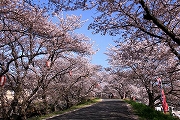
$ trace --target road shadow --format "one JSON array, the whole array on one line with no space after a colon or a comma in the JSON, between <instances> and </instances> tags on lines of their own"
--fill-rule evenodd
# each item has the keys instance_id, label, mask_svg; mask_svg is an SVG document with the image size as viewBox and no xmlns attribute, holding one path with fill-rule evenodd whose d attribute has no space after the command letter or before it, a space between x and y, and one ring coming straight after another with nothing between
<instances>
[{"instance_id":1,"label":"road shadow","mask_svg":"<svg viewBox=\"0 0 180 120\"><path fill-rule=\"evenodd\" d=\"M127 103L123 102L125 101L114 99L110 99L106 100L103 100L103 101L88 107L80 109L76 111L71 112L66 114L60 115L52 118L46 119L49 120L137 120L136 116L133 114L132 110L131 110L127 107Z\"/></svg>"}]
</instances>

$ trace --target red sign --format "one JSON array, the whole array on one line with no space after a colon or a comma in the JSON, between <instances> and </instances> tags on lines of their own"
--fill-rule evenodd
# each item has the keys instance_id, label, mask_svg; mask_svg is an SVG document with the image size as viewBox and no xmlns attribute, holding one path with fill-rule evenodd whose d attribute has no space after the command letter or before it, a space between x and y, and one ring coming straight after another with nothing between
<instances>
[{"instance_id":1,"label":"red sign","mask_svg":"<svg viewBox=\"0 0 180 120\"><path fill-rule=\"evenodd\" d=\"M46 66L49 67L50 67L51 63L50 61L46 61Z\"/></svg>"},{"instance_id":2,"label":"red sign","mask_svg":"<svg viewBox=\"0 0 180 120\"><path fill-rule=\"evenodd\" d=\"M0 86L3 86L5 84L6 80L6 76L1 76L0 79Z\"/></svg>"},{"instance_id":3,"label":"red sign","mask_svg":"<svg viewBox=\"0 0 180 120\"><path fill-rule=\"evenodd\" d=\"M161 78L158 78L157 80L158 84L160 87L161 89L162 85Z\"/></svg>"},{"instance_id":4,"label":"red sign","mask_svg":"<svg viewBox=\"0 0 180 120\"><path fill-rule=\"evenodd\" d=\"M69 75L72 76L72 71L69 71Z\"/></svg>"},{"instance_id":5,"label":"red sign","mask_svg":"<svg viewBox=\"0 0 180 120\"><path fill-rule=\"evenodd\" d=\"M160 85L161 95L162 99L161 97L162 101L161 100L162 104L162 105L164 113L166 113L168 110L168 105L166 101L166 97L163 89L161 79L159 77L157 80L158 82L159 87Z\"/></svg>"},{"instance_id":6,"label":"red sign","mask_svg":"<svg viewBox=\"0 0 180 120\"><path fill-rule=\"evenodd\" d=\"M162 90L162 106L165 114L168 110L168 105L166 101L166 96L165 98L164 90Z\"/></svg>"}]
</instances>

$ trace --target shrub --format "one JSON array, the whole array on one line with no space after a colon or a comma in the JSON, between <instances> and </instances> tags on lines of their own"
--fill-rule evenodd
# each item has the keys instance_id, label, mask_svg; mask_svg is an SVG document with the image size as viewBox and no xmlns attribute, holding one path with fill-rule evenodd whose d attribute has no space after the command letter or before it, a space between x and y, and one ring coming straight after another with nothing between
<instances>
[{"instance_id":1,"label":"shrub","mask_svg":"<svg viewBox=\"0 0 180 120\"><path fill-rule=\"evenodd\" d=\"M127 103L131 104L131 105L135 111L138 116L139 116L141 120L178 120L177 118L173 118L175 117L168 115L170 114L165 114L159 111L157 111L144 104L135 102L136 101L126 100Z\"/></svg>"}]
</instances>

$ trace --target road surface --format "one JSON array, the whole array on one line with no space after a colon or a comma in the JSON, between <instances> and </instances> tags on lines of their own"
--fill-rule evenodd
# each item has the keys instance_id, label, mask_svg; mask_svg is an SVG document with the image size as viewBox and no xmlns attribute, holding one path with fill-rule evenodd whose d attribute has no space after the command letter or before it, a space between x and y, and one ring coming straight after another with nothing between
<instances>
[{"instance_id":1,"label":"road surface","mask_svg":"<svg viewBox=\"0 0 180 120\"><path fill-rule=\"evenodd\" d=\"M117 99L105 99L100 102L88 107L82 108L78 110L61 115L51 118L45 120L138 120L138 117L134 115L131 108L124 101Z\"/></svg>"}]
</instances>

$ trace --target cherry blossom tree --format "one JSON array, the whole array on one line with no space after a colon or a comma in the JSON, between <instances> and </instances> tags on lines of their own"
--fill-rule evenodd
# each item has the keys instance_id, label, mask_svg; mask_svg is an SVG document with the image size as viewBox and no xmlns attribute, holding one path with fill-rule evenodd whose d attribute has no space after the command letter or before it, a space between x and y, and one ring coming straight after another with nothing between
<instances>
[{"instance_id":1,"label":"cherry blossom tree","mask_svg":"<svg viewBox=\"0 0 180 120\"><path fill-rule=\"evenodd\" d=\"M153 41L152 45L158 42L163 42L168 46L170 47L172 52L179 58L179 47L180 43L178 30L179 26L179 17L178 2L176 1L153 1L135 0L137 1L131 0L126 0L122 1L100 1L98 5L97 10L101 12L102 14L95 18L95 22L90 25L90 28L95 29L96 32L101 32L104 34L108 33L112 35L114 35L121 34L125 39L129 39L137 41L141 40L146 40Z\"/></svg>"},{"instance_id":2,"label":"cherry blossom tree","mask_svg":"<svg viewBox=\"0 0 180 120\"><path fill-rule=\"evenodd\" d=\"M94 18L94 22L90 24L89 29L94 29L94 33L98 33L114 35L121 35L125 39L129 39L137 41L141 41L146 40L153 41L152 45L159 43L165 43L166 46L170 47L172 51L180 61L179 47L180 43L179 30L179 4L177 0L166 0L162 1L150 0L104 0L106 1L98 0L94 1L90 0L77 0L73 1L55 0L50 0L49 2L50 6L55 6L53 11L70 10L78 10L76 9L90 10L92 9L97 11L99 13ZM25 1L32 4L35 2ZM42 3L40 7L45 7Z\"/></svg>"},{"instance_id":3,"label":"cherry blossom tree","mask_svg":"<svg viewBox=\"0 0 180 120\"><path fill-rule=\"evenodd\" d=\"M133 96L132 92L134 91L131 89L131 85L133 85L133 82L129 80L128 75L129 77L129 71L127 72L123 71L123 72L117 68L112 66L113 67L107 68L106 69L108 77L107 75L106 79L104 79L104 82L108 83L107 86L112 90L117 92L117 96L122 99L128 98L132 98L130 97Z\"/></svg>"},{"instance_id":4,"label":"cherry blossom tree","mask_svg":"<svg viewBox=\"0 0 180 120\"><path fill-rule=\"evenodd\" d=\"M180 43L179 34L179 4L177 0L170 0L160 1L150 0L152 1L146 0L104 0L106 1L99 0L95 1L87 0L63 1L64 0L52 0L48 3L55 6L55 12L62 10L75 10L79 9L88 10L95 10L99 13L94 18L94 22L90 24L89 29L94 29L94 33L98 33L114 35L119 36L121 40L127 41L131 40L130 44L137 41L146 41L146 40L150 41L151 45L145 46L145 48L150 46L159 45L159 43L163 43L164 45L169 47L171 52L175 54L180 61L179 47ZM175 75L179 70L175 66Z\"/></svg>"},{"instance_id":5,"label":"cherry blossom tree","mask_svg":"<svg viewBox=\"0 0 180 120\"><path fill-rule=\"evenodd\" d=\"M98 69L96 70L97 67L93 65L90 64L88 60L83 58L79 56L80 57L69 59L71 60L65 61L66 60L61 61L61 65L63 66L58 66L58 71L64 71L64 74L62 74L54 80L49 84L50 89L46 89L50 92L48 93L54 93L52 94L48 94L49 100L49 104L52 104L55 111L58 107L59 106L60 108L60 104L57 102L59 101L64 102L64 108L68 108L75 104L79 103L80 102L85 98L88 97L90 92L92 92L96 85L97 81L96 77L95 76ZM69 65L68 69L65 68ZM62 69L66 69L65 71ZM70 74L69 72L70 70Z\"/></svg>"},{"instance_id":6,"label":"cherry blossom tree","mask_svg":"<svg viewBox=\"0 0 180 120\"><path fill-rule=\"evenodd\" d=\"M172 90L173 84L169 84L172 83L172 77L172 76L168 75L176 70L171 69L174 68L178 71L179 67L177 67L179 63L175 56L170 52L171 50L163 44L159 44L157 45L151 46L152 43L149 43L149 41L140 42L136 42L132 43L131 41L128 42L120 43L115 47L110 48L109 52L107 54L109 57L109 61L112 66L116 68L121 72L125 71L129 73L128 77L129 81L133 81L137 84L135 85L140 87L143 86L146 90L148 97L149 101L149 105L152 107L154 106L154 102L160 97L158 93L157 86L157 78L160 77L163 79L165 85L164 85L166 93L166 94L170 94L169 87L170 87L172 91L177 92L176 89ZM178 82L178 78L173 79L174 82ZM173 74L174 77L179 74L177 72ZM150 46L145 48L144 47L144 46Z\"/></svg>"},{"instance_id":7,"label":"cherry blossom tree","mask_svg":"<svg viewBox=\"0 0 180 120\"><path fill-rule=\"evenodd\" d=\"M169 47L171 52L180 60L179 47L180 43L179 34L179 4L177 0L166 0L162 1L150 0L104 0L106 1L98 0L94 1L88 0L62 1L64 0L52 0L48 3L55 6L54 12L61 10L78 10L76 9L90 10L92 9L97 11L99 13L94 18L94 22L90 24L89 29L94 29L94 33L98 33L114 35L120 35L120 40L128 41L131 40L133 44L133 42L140 41L144 41L148 40L152 45L144 46L145 48L150 46L159 45L158 43L163 43L164 45ZM176 69L175 74L180 69ZM31 1L26 1L29 2Z\"/></svg>"},{"instance_id":8,"label":"cherry blossom tree","mask_svg":"<svg viewBox=\"0 0 180 120\"><path fill-rule=\"evenodd\" d=\"M42 90L42 97L44 100L44 104L46 104L46 93L48 86L57 76L61 75L65 71L59 71L53 72L56 67L56 61L59 58L65 58L69 53L74 54L74 58L78 55L93 55L92 46L89 38L81 34L76 34L74 30L82 26L83 22L80 21L80 17L76 16L67 16L64 18L61 16L56 16L58 21L56 24L51 22L46 11L35 6L29 4L24 1L18 0L8 1L10 0L3 0L1 6L1 16L0 21L1 35L0 56L1 60L0 67L0 76L6 75L7 79L7 83L0 90L2 107L3 112L2 117L5 119L19 117L22 119L26 119L26 113L28 109L32 102L39 97L37 93L40 93ZM9 89L14 91L14 99L10 101L6 100L5 91ZM46 61L50 61L50 66L46 67ZM9 106L6 106L8 102Z\"/></svg>"}]
</instances>

